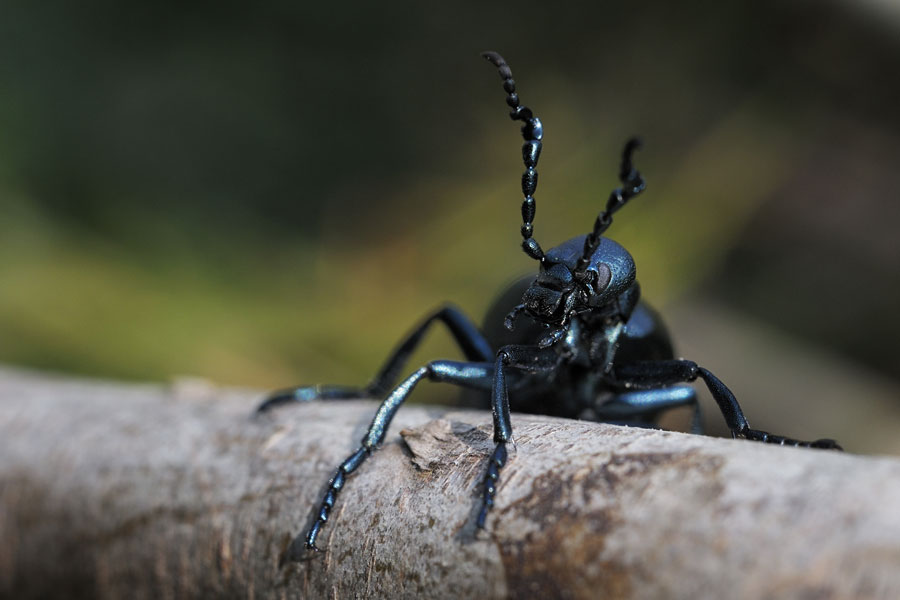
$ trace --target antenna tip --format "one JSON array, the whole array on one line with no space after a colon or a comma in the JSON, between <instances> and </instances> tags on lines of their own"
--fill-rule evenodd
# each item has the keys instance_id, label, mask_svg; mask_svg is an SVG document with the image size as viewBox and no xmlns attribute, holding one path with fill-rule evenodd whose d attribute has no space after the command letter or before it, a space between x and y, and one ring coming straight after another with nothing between
<instances>
[{"instance_id":1,"label":"antenna tip","mask_svg":"<svg viewBox=\"0 0 900 600\"><path fill-rule=\"evenodd\" d=\"M643 140L638 136L631 136L626 143L625 149L625 153L630 154L635 150L640 149L643 145Z\"/></svg>"},{"instance_id":2,"label":"antenna tip","mask_svg":"<svg viewBox=\"0 0 900 600\"><path fill-rule=\"evenodd\" d=\"M498 53L494 51L485 51L481 53L481 56L490 62L496 67L500 67L506 63L505 59Z\"/></svg>"}]
</instances>

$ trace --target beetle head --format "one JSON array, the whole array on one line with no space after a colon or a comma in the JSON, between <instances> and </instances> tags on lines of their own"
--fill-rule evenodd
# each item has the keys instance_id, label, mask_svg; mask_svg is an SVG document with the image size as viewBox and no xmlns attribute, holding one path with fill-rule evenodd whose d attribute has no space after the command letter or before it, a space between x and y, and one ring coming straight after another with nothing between
<instances>
[{"instance_id":1,"label":"beetle head","mask_svg":"<svg viewBox=\"0 0 900 600\"><path fill-rule=\"evenodd\" d=\"M527 289L522 297L521 308L537 321L552 326L563 326L572 315L599 309L611 304L635 282L636 273L633 258L621 245L607 238L600 239L583 270L578 270L576 266L582 254L586 236L579 236L549 250L541 264L539 275Z\"/></svg>"}]
</instances>

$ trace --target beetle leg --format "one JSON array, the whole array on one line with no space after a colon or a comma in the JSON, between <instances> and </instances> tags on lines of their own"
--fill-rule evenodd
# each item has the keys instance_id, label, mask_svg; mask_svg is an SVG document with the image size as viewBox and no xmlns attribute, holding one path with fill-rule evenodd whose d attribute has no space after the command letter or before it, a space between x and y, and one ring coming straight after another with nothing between
<instances>
[{"instance_id":1,"label":"beetle leg","mask_svg":"<svg viewBox=\"0 0 900 600\"><path fill-rule=\"evenodd\" d=\"M675 408L685 406L692 406L694 410L691 427L691 433L701 433L699 418L699 405L696 392L690 385L677 385L648 389L620 391L594 409L589 409L590 413L585 418L595 421L630 424L635 422L652 424L660 413Z\"/></svg>"},{"instance_id":2,"label":"beetle leg","mask_svg":"<svg viewBox=\"0 0 900 600\"><path fill-rule=\"evenodd\" d=\"M261 413L283 404L298 402L307 402L317 400L352 399L364 398L369 395L365 389L351 386L329 385L311 385L279 390L270 394L256 409L256 413Z\"/></svg>"},{"instance_id":3,"label":"beetle leg","mask_svg":"<svg viewBox=\"0 0 900 600\"><path fill-rule=\"evenodd\" d=\"M772 434L759 430L751 429L736 398L726 385L708 370L689 360L662 360L637 362L616 366L614 372L617 382L632 387L647 389L683 382L691 382L699 378L703 380L720 409L733 437L768 443L801 447L843 450L834 440L826 439L811 441L803 441Z\"/></svg>"},{"instance_id":4,"label":"beetle leg","mask_svg":"<svg viewBox=\"0 0 900 600\"><path fill-rule=\"evenodd\" d=\"M476 521L477 528L484 528L487 515L494 503L500 471L506 463L508 456L506 445L512 438L512 431L508 397L507 368L531 372L550 371L558 368L559 356L551 349L540 349L534 346L508 345L498 351L494 369L492 391L492 405L494 440L496 445L483 480L483 489L482 506Z\"/></svg>"},{"instance_id":5,"label":"beetle leg","mask_svg":"<svg viewBox=\"0 0 900 600\"><path fill-rule=\"evenodd\" d=\"M424 334L433 322L439 321L445 324L468 361L479 362L490 362L494 355L494 350L478 328L461 310L451 305L446 305L427 318L397 346L373 380L367 387L370 395L381 396L393 386L405 364L421 341Z\"/></svg>"},{"instance_id":6,"label":"beetle leg","mask_svg":"<svg viewBox=\"0 0 900 600\"><path fill-rule=\"evenodd\" d=\"M293 560L301 560L304 549L317 551L316 541L323 525L327 522L338 495L345 483L346 477L356 470L363 461L371 455L384 440L391 422L397 411L418 383L423 379L438 382L442 382L480 389L490 389L494 378L494 364L489 362L463 362L439 360L429 363L415 371L394 389L380 405L359 447L341 463L334 475L330 480L325 493L318 507L313 524L304 536L298 536L292 543L287 556Z\"/></svg>"},{"instance_id":7,"label":"beetle leg","mask_svg":"<svg viewBox=\"0 0 900 600\"><path fill-rule=\"evenodd\" d=\"M380 397L392 388L405 364L432 324L439 321L445 324L467 359L471 361L490 362L493 358L494 352L490 345L476 326L464 313L454 306L448 305L434 312L419 324L393 351L371 382L364 388L333 385L323 385L305 386L277 391L265 399L257 408L257 412L263 412L282 404L317 400L352 399L371 397Z\"/></svg>"}]
</instances>

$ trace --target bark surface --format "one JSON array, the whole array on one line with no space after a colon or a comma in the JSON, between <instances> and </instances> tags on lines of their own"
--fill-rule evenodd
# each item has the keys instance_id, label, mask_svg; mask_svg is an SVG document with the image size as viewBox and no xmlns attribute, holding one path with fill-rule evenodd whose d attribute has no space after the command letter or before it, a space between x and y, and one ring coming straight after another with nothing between
<instances>
[{"instance_id":1,"label":"bark surface","mask_svg":"<svg viewBox=\"0 0 900 600\"><path fill-rule=\"evenodd\" d=\"M250 414L260 394L187 381L169 387L65 380L0 369L0 597L197 598L206 597L577 598L900 598L900 460L789 448L576 421L513 415L515 443L485 532L474 529L479 483L492 447L489 413L409 406L400 411L384 445L348 481L319 540L324 552L300 563L283 560L292 538L306 528L333 469L356 448L376 408L368 400L291 406L254 419Z\"/></svg>"}]
</instances>

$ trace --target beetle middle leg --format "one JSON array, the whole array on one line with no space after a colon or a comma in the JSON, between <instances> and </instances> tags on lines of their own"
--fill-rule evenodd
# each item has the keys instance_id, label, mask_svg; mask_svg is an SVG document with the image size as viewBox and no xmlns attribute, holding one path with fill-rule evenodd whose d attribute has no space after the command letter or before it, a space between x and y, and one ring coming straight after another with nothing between
<instances>
[{"instance_id":1,"label":"beetle middle leg","mask_svg":"<svg viewBox=\"0 0 900 600\"><path fill-rule=\"evenodd\" d=\"M494 353L492 348L478 328L461 310L448 304L431 314L403 339L390 355L371 382L363 388L352 386L330 385L320 385L304 386L276 391L266 398L257 408L257 412L264 412L282 404L320 400L372 398L379 398L392 388L405 364L432 324L436 322L444 323L467 359L471 361L489 362L493 359Z\"/></svg>"},{"instance_id":2,"label":"beetle middle leg","mask_svg":"<svg viewBox=\"0 0 900 600\"><path fill-rule=\"evenodd\" d=\"M616 393L609 399L590 411L588 415L579 417L589 420L630 425L638 424L652 426L660 414L672 409L687 406L694 408L691 424L691 433L702 434L702 424L700 418L700 407L695 390L688 384L647 389L627 390Z\"/></svg>"},{"instance_id":3,"label":"beetle middle leg","mask_svg":"<svg viewBox=\"0 0 900 600\"><path fill-rule=\"evenodd\" d=\"M774 444L813 448L842 450L833 439L821 439L813 441L804 441L773 434L759 430L751 429L736 398L726 385L708 370L691 361L683 360L667 360L634 362L615 367L614 372L617 382L639 388L649 389L680 382L692 382L699 378L703 380L717 404L733 437Z\"/></svg>"}]
</instances>

